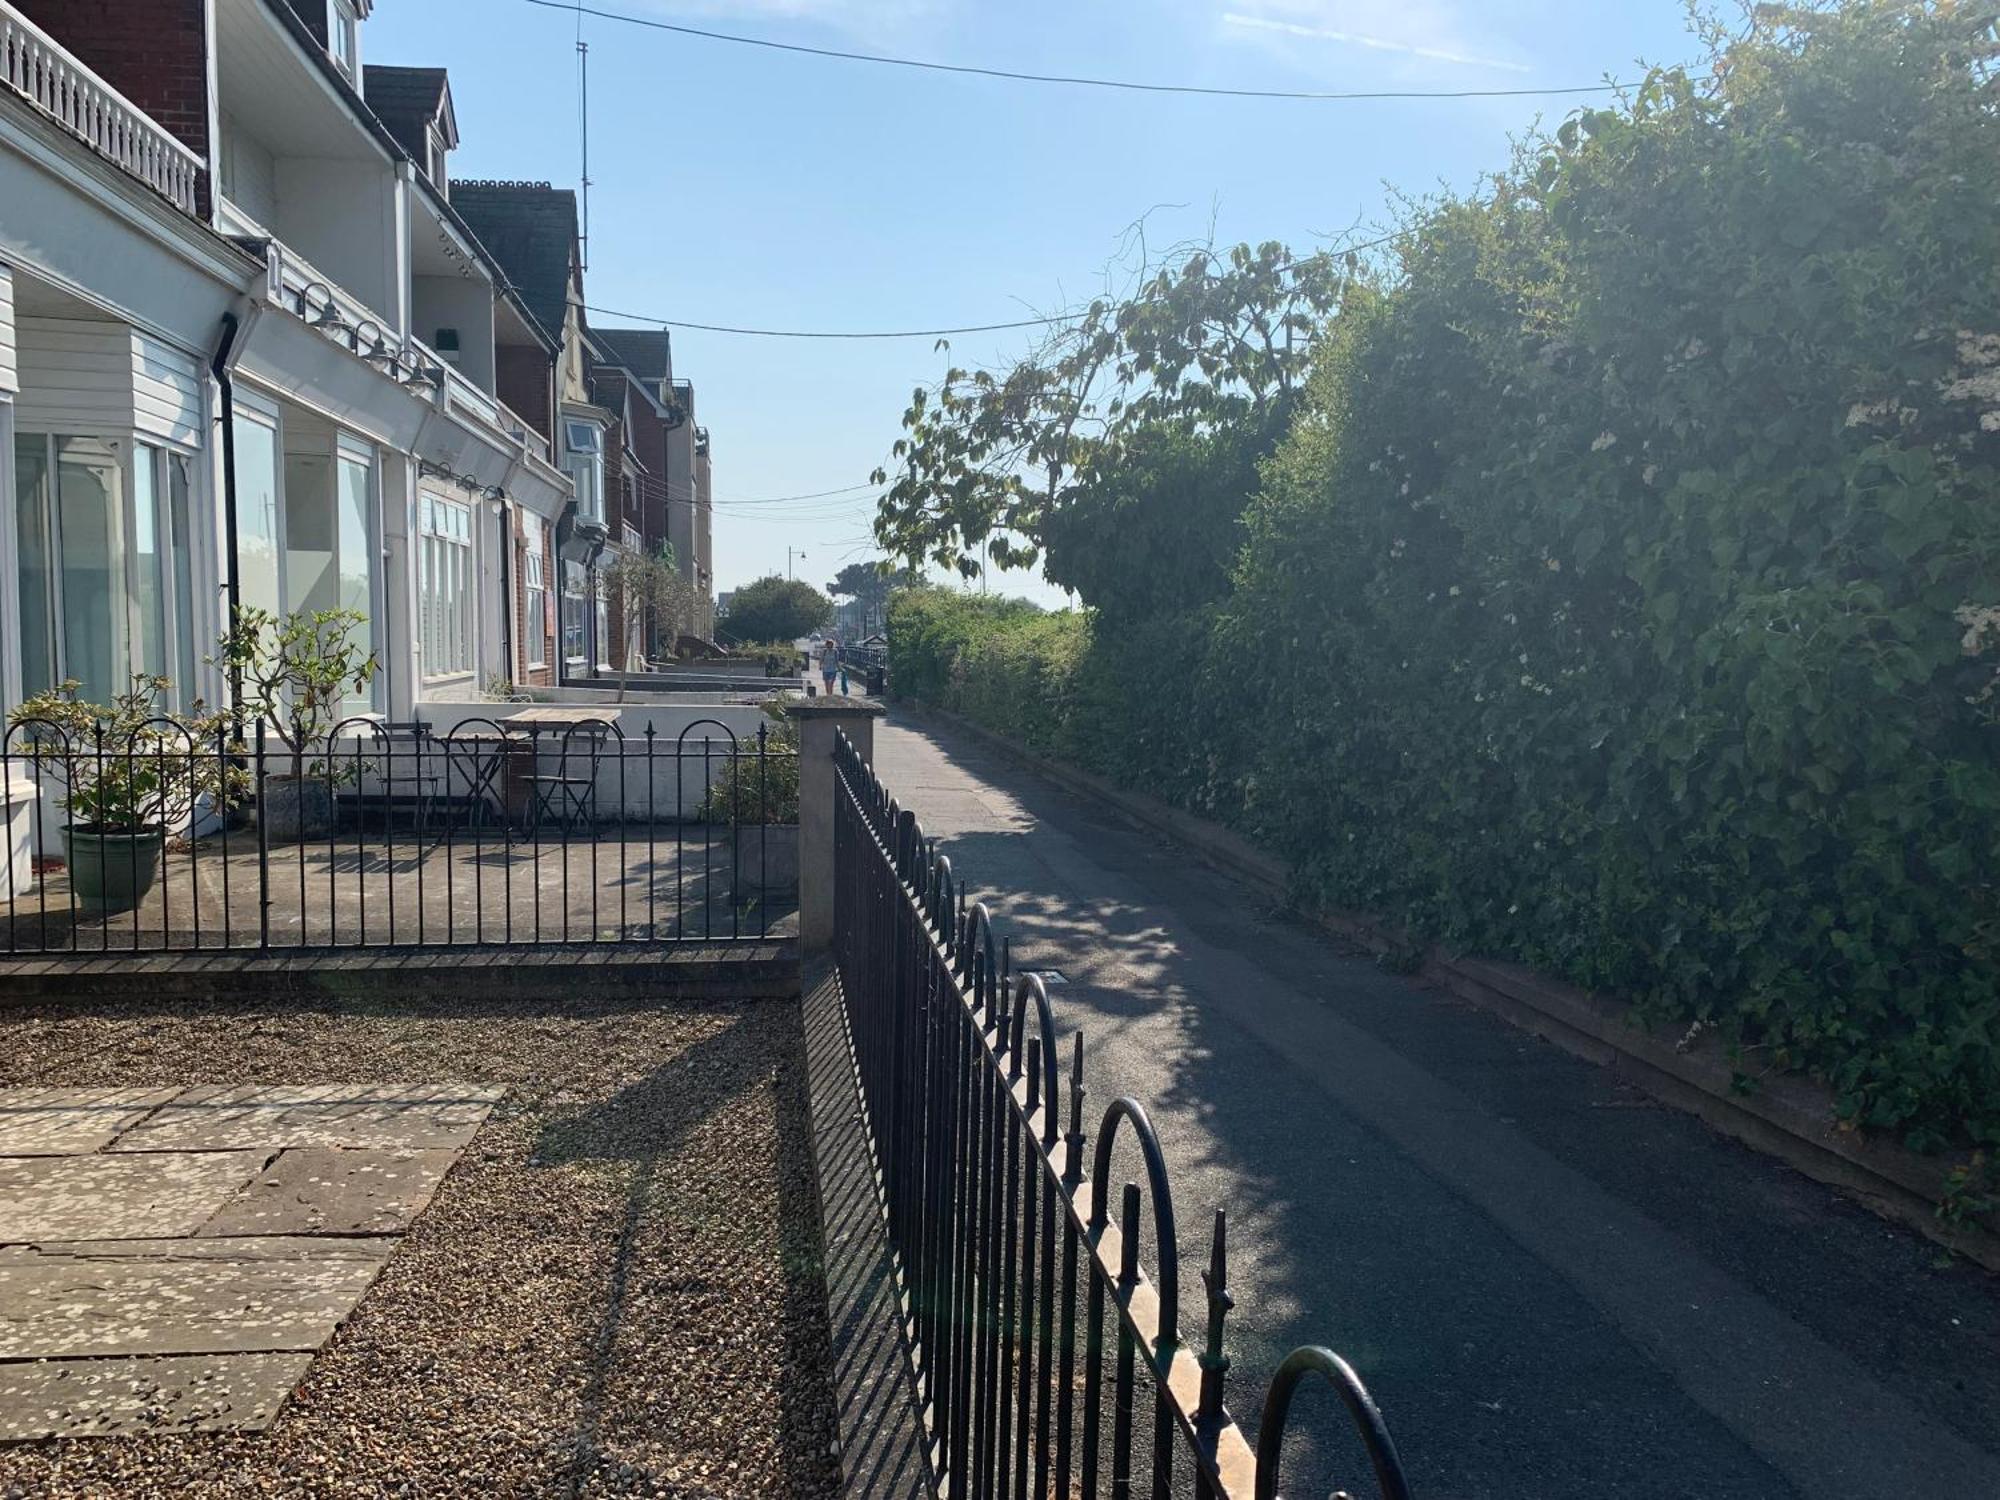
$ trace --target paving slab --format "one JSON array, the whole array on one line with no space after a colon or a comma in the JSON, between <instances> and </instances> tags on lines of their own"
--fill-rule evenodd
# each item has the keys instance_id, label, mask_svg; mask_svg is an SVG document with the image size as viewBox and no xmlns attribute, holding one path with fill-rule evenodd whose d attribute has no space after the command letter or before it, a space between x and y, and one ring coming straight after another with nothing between
<instances>
[{"instance_id":1,"label":"paving slab","mask_svg":"<svg viewBox=\"0 0 2000 1500\"><path fill-rule=\"evenodd\" d=\"M455 1149L467 1144L505 1090L500 1086L365 1084L306 1086L203 1086L188 1089L112 1143L115 1151L214 1150L309 1147Z\"/></svg>"},{"instance_id":2,"label":"paving slab","mask_svg":"<svg viewBox=\"0 0 2000 1500\"><path fill-rule=\"evenodd\" d=\"M302 1381L313 1356L286 1352L197 1356L63 1360L0 1364L0 1442L199 1431L257 1431L268 1427L289 1394Z\"/></svg>"},{"instance_id":3,"label":"paving slab","mask_svg":"<svg viewBox=\"0 0 2000 1500\"><path fill-rule=\"evenodd\" d=\"M235 1193L262 1173L272 1153L263 1149L231 1152L105 1153L57 1157L0 1158L0 1243L108 1240L182 1236L196 1233Z\"/></svg>"},{"instance_id":4,"label":"paving slab","mask_svg":"<svg viewBox=\"0 0 2000 1500\"><path fill-rule=\"evenodd\" d=\"M426 1205L459 1154L453 1150L348 1149L309 1147L284 1151L255 1180L217 1210L199 1231L203 1236L400 1234Z\"/></svg>"},{"instance_id":5,"label":"paving slab","mask_svg":"<svg viewBox=\"0 0 2000 1500\"><path fill-rule=\"evenodd\" d=\"M395 1240L381 1238L273 1237L107 1241L0 1248L0 1360L143 1354L185 1354L318 1349L354 1307L394 1248Z\"/></svg>"},{"instance_id":6,"label":"paving slab","mask_svg":"<svg viewBox=\"0 0 2000 1500\"><path fill-rule=\"evenodd\" d=\"M177 1088L0 1088L0 1156L67 1155L100 1150L122 1132L183 1091Z\"/></svg>"}]
</instances>

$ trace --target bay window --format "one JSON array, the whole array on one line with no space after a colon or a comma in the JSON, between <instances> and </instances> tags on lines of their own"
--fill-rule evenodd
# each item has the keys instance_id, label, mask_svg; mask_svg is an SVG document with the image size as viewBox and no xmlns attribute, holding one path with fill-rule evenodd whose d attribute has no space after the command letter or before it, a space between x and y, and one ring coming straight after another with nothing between
<instances>
[{"instance_id":1,"label":"bay window","mask_svg":"<svg viewBox=\"0 0 2000 1500\"><path fill-rule=\"evenodd\" d=\"M575 487L580 518L602 522L604 515L604 469L601 431L594 423L571 419L564 422L566 448L565 467Z\"/></svg>"}]
</instances>

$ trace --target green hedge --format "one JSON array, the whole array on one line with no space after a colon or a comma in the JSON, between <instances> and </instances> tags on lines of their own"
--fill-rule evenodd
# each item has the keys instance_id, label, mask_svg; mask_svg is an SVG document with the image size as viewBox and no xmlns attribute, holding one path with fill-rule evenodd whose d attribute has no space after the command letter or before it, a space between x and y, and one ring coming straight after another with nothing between
<instances>
[{"instance_id":1,"label":"green hedge","mask_svg":"<svg viewBox=\"0 0 2000 1500\"><path fill-rule=\"evenodd\" d=\"M1844 1116L1922 1146L2000 1143L2000 721L1993 689L2000 634L2000 276L2000 118L1980 71L1993 39L1957 8L1855 0L1822 15L1768 10L1707 84L1659 74L1623 110L1589 112L1519 160L1482 201L1436 203L1412 220L1392 276L1349 297L1315 374L1313 400L1265 471L1228 599L1113 638L1089 615L1018 616L950 596L922 595L892 623L898 685L1026 742L1239 824L1287 858L1308 898L1387 914L1460 948L1522 960L1726 1038L1746 1078L1797 1068L1831 1083Z\"/></svg>"}]
</instances>

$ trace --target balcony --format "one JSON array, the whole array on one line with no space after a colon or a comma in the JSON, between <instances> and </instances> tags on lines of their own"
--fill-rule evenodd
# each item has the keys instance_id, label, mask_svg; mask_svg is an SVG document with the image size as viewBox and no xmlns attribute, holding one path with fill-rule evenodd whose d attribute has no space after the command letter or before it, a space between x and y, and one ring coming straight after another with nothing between
<instances>
[{"instance_id":1,"label":"balcony","mask_svg":"<svg viewBox=\"0 0 2000 1500\"><path fill-rule=\"evenodd\" d=\"M198 191L204 167L202 159L76 59L5 0L0 0L0 80L107 160L159 193L186 215L198 215Z\"/></svg>"},{"instance_id":2,"label":"balcony","mask_svg":"<svg viewBox=\"0 0 2000 1500\"><path fill-rule=\"evenodd\" d=\"M443 362L419 342L401 340L359 299L328 277L288 246L275 239L260 242L267 264L266 296L274 306L299 318L335 343L409 386L429 392L444 389L449 375Z\"/></svg>"}]
</instances>

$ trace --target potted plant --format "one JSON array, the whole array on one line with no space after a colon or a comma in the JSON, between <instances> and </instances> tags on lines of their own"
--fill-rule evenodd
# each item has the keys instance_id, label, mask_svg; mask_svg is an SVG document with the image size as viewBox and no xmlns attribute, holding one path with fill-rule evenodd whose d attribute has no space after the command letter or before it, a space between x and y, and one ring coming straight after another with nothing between
<instances>
[{"instance_id":1,"label":"potted plant","mask_svg":"<svg viewBox=\"0 0 2000 1500\"><path fill-rule=\"evenodd\" d=\"M365 693L379 669L378 658L352 638L366 617L347 609L300 611L281 616L248 605L237 610L234 626L222 639L215 662L240 684L241 714L258 719L283 745L285 771L265 773L257 790L259 820L272 839L295 840L328 836L334 827L334 785L341 777L333 767L330 740L349 696Z\"/></svg>"},{"instance_id":2,"label":"potted plant","mask_svg":"<svg viewBox=\"0 0 2000 1500\"><path fill-rule=\"evenodd\" d=\"M781 719L761 733L758 742L741 744L733 756L718 764L694 816L702 823L725 831L711 862L727 861L742 892L795 893L799 883L799 770L797 729L789 720Z\"/></svg>"},{"instance_id":3,"label":"potted plant","mask_svg":"<svg viewBox=\"0 0 2000 1500\"><path fill-rule=\"evenodd\" d=\"M223 716L204 713L198 702L191 717L159 713L158 700L172 685L167 678L135 674L132 687L105 707L79 699L80 684L73 679L24 701L9 717L19 732L13 753L31 759L37 771L53 777L64 789L56 801L69 820L60 833L77 905L94 913L133 910L155 885L165 838L187 822L205 798L217 811L225 807L237 782L223 749Z\"/></svg>"}]
</instances>

